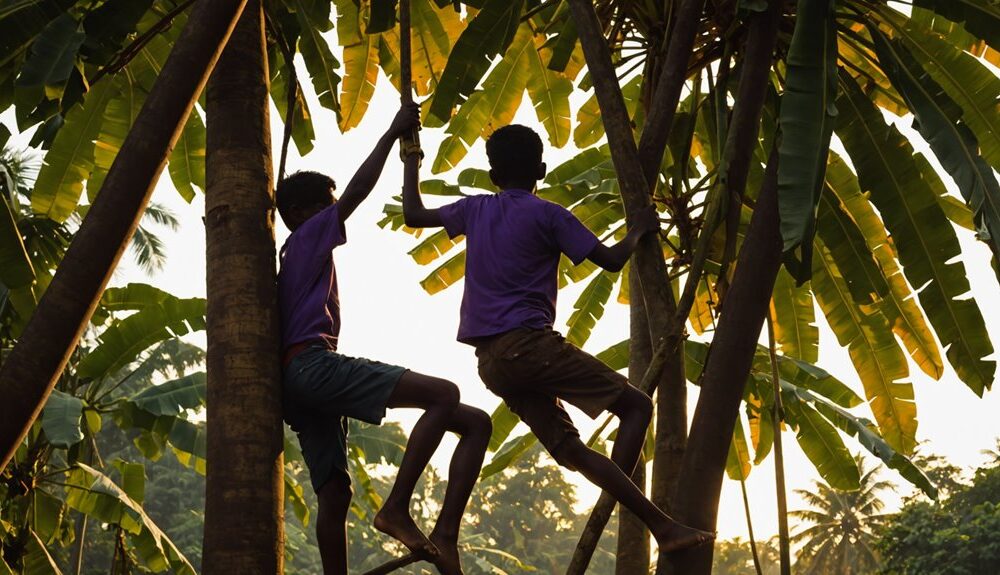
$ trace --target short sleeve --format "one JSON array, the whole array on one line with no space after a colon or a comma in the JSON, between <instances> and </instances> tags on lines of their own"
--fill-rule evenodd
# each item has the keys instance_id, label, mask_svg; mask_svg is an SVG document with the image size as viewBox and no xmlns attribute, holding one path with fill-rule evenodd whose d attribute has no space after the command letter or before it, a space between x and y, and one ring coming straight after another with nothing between
<instances>
[{"instance_id":1,"label":"short sleeve","mask_svg":"<svg viewBox=\"0 0 1000 575\"><path fill-rule=\"evenodd\" d=\"M552 204L551 226L554 239L560 251L566 255L575 265L582 263L590 254L599 242L599 238L587 228L568 210L556 204Z\"/></svg>"},{"instance_id":2,"label":"short sleeve","mask_svg":"<svg viewBox=\"0 0 1000 575\"><path fill-rule=\"evenodd\" d=\"M339 216L339 208L338 204L333 204L307 220L289 237L288 248L297 254L296 259L300 261L325 261L332 250L346 242L346 233L344 225Z\"/></svg>"},{"instance_id":3,"label":"short sleeve","mask_svg":"<svg viewBox=\"0 0 1000 575\"><path fill-rule=\"evenodd\" d=\"M444 228L451 239L458 236L466 233L466 220L470 198L464 198L440 208L438 208L438 213Z\"/></svg>"}]
</instances>

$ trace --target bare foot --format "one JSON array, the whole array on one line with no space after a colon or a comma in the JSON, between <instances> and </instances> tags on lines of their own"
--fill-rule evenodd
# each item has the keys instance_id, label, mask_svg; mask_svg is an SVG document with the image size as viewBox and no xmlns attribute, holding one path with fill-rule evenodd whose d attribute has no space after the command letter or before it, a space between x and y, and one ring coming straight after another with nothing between
<instances>
[{"instance_id":1,"label":"bare foot","mask_svg":"<svg viewBox=\"0 0 1000 575\"><path fill-rule=\"evenodd\" d=\"M430 536L431 541L439 551L438 557L432 561L442 575L464 575L457 546L457 538L448 537L432 532Z\"/></svg>"},{"instance_id":2,"label":"bare foot","mask_svg":"<svg viewBox=\"0 0 1000 575\"><path fill-rule=\"evenodd\" d=\"M375 528L401 542L415 555L428 560L436 559L439 554L438 550L435 546L420 530L408 513L401 513L392 509L387 506L383 506L374 519L373 524Z\"/></svg>"},{"instance_id":3,"label":"bare foot","mask_svg":"<svg viewBox=\"0 0 1000 575\"><path fill-rule=\"evenodd\" d=\"M711 541L715 539L716 533L696 529L673 521L672 524L661 534L656 537L661 552L669 553L697 546Z\"/></svg>"}]
</instances>

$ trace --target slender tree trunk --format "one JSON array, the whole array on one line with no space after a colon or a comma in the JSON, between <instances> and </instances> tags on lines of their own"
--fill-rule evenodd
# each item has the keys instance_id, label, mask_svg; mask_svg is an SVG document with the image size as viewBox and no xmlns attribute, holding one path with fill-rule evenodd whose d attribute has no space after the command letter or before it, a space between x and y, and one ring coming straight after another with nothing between
<instances>
[{"instance_id":1,"label":"slender tree trunk","mask_svg":"<svg viewBox=\"0 0 1000 575\"><path fill-rule=\"evenodd\" d=\"M40 412L87 324L120 257L131 238L166 161L206 80L244 5L246 0L201 0L195 6L182 33L154 85L109 172L103 185L38 306L16 345L0 367L0 448L0 471L6 466Z\"/></svg>"},{"instance_id":2,"label":"slender tree trunk","mask_svg":"<svg viewBox=\"0 0 1000 575\"><path fill-rule=\"evenodd\" d=\"M642 521L625 507L619 507L619 525L616 556L616 575L632 575L648 573L650 564L650 533ZM650 341L650 334L646 312L636 271L633 266L629 266L630 310L629 379L634 382L640 381L651 363L653 350ZM646 483L646 459L641 456L631 479L641 490L645 491Z\"/></svg>"},{"instance_id":3,"label":"slender tree trunk","mask_svg":"<svg viewBox=\"0 0 1000 575\"><path fill-rule=\"evenodd\" d=\"M742 398L745 381L751 366L758 339L769 304L775 279L781 263L781 243L777 207L777 149L771 153L763 184L738 261L731 289L726 298L702 377L701 392L692 423L688 446L684 457L675 510L679 519L698 528L714 530L717 519L719 498L729 446ZM704 545L682 552L660 555L658 573L681 573L687 575L711 574L712 546Z\"/></svg>"},{"instance_id":4,"label":"slender tree trunk","mask_svg":"<svg viewBox=\"0 0 1000 575\"><path fill-rule=\"evenodd\" d=\"M283 572L283 462L279 350L280 324L277 309L271 140L269 128L268 74L263 26L263 12L260 0L251 0L221 57L207 88L207 180L206 203L208 371L207 414L207 463L203 569L206 575L226 574L271 575Z\"/></svg>"},{"instance_id":5,"label":"slender tree trunk","mask_svg":"<svg viewBox=\"0 0 1000 575\"><path fill-rule=\"evenodd\" d=\"M772 319L768 315L767 320L769 351L774 399L774 403L772 407L773 444L775 467L777 509L779 529L779 541L780 571L781 575L791 575L790 544L786 493L781 428L784 417L780 390L775 341Z\"/></svg>"}]
</instances>

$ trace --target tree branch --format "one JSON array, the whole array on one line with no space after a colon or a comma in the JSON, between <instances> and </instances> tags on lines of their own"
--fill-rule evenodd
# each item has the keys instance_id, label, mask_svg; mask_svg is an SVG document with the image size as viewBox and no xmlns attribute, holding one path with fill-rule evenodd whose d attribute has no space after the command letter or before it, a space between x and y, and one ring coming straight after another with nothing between
<instances>
[{"instance_id":1,"label":"tree branch","mask_svg":"<svg viewBox=\"0 0 1000 575\"><path fill-rule=\"evenodd\" d=\"M419 557L411 553L410 553L389 561L366 572L362 575L385 575L404 567L420 561Z\"/></svg>"}]
</instances>

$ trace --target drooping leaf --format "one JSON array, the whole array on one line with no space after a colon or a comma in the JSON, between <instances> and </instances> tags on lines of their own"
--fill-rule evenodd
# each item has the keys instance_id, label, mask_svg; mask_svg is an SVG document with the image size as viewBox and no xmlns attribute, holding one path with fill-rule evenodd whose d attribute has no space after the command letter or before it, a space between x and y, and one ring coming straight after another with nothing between
<instances>
[{"instance_id":1,"label":"drooping leaf","mask_svg":"<svg viewBox=\"0 0 1000 575\"><path fill-rule=\"evenodd\" d=\"M84 404L81 399L59 390L53 390L46 403L42 415L42 428L49 443L56 447L67 448L81 441L84 437L80 427Z\"/></svg>"},{"instance_id":2,"label":"drooping leaf","mask_svg":"<svg viewBox=\"0 0 1000 575\"><path fill-rule=\"evenodd\" d=\"M815 257L812 284L817 300L841 346L847 347L852 361L864 387L872 411L887 442L902 453L910 453L916 444L916 407L912 385L907 379L909 374L906 359L899 347L884 315L869 306L863 307L853 300L842 276L829 254L822 250Z\"/></svg>"},{"instance_id":3,"label":"drooping leaf","mask_svg":"<svg viewBox=\"0 0 1000 575\"><path fill-rule=\"evenodd\" d=\"M893 330L902 340L909 354L924 372L935 379L940 378L943 372L943 364L937 344L911 289L898 265L896 251L885 230L885 226L866 196L862 194L857 178L841 157L834 153L831 157L827 172L827 185L836 195L843 207L860 228L889 285L889 295L879 304L892 325Z\"/></svg>"},{"instance_id":4,"label":"drooping leaf","mask_svg":"<svg viewBox=\"0 0 1000 575\"><path fill-rule=\"evenodd\" d=\"M797 358L810 363L817 363L819 352L819 330L815 322L815 315L813 295L808 285L796 286L795 280L783 268L778 274L773 291L771 305L774 320L774 331L776 343L784 356Z\"/></svg>"},{"instance_id":5,"label":"drooping leaf","mask_svg":"<svg viewBox=\"0 0 1000 575\"><path fill-rule=\"evenodd\" d=\"M946 355L961 379L979 395L992 384L996 363L982 359L993 353L993 347L985 328L985 322L975 300L963 299L970 290L963 263L953 261L961 252L954 229L948 222L929 181L938 177L928 166L918 163L911 146L895 127L886 124L880 112L858 89L852 80L844 78L845 92L838 102L843 120L838 127L838 132L857 169L861 189L871 193L870 199L882 215L910 284L921 287L918 297L942 344L947 347Z\"/></svg>"},{"instance_id":6,"label":"drooping leaf","mask_svg":"<svg viewBox=\"0 0 1000 575\"><path fill-rule=\"evenodd\" d=\"M530 432L517 438L507 441L496 453L488 464L484 466L480 474L480 480L485 479L504 470L515 462L531 447L537 442L537 438Z\"/></svg>"},{"instance_id":7,"label":"drooping leaf","mask_svg":"<svg viewBox=\"0 0 1000 575\"><path fill-rule=\"evenodd\" d=\"M185 410L195 410L205 406L206 394L206 374L202 372L197 372L186 376L149 387L128 400L133 403L139 408L156 416L168 415L175 416L182 414Z\"/></svg>"},{"instance_id":8,"label":"drooping leaf","mask_svg":"<svg viewBox=\"0 0 1000 575\"><path fill-rule=\"evenodd\" d=\"M573 90L573 83L561 73L550 70L545 63L550 57L551 50L545 46L545 36L533 36L535 49L527 51L526 56L528 75L527 90L536 112L537 118L547 132L549 143L558 148L563 147L568 141L570 133L570 104L569 97Z\"/></svg>"},{"instance_id":9,"label":"drooping leaf","mask_svg":"<svg viewBox=\"0 0 1000 575\"><path fill-rule=\"evenodd\" d=\"M271 77L270 81L272 101L282 118L286 118L288 113L288 92L293 75L289 64L285 62L280 50L275 49L268 52L268 59ZM314 147L315 134L307 102L302 93L301 87L296 77L295 103L292 124L292 138L300 155L305 157Z\"/></svg>"},{"instance_id":10,"label":"drooping leaf","mask_svg":"<svg viewBox=\"0 0 1000 575\"><path fill-rule=\"evenodd\" d=\"M524 0L485 0L482 7L456 41L440 78L429 112L445 123L450 118L454 107L462 98L470 96L490 67L491 59L507 50L517 32Z\"/></svg>"},{"instance_id":11,"label":"drooping leaf","mask_svg":"<svg viewBox=\"0 0 1000 575\"><path fill-rule=\"evenodd\" d=\"M205 325L205 300L200 298L181 299L171 296L163 300L142 309L122 320L114 322L98 336L99 344L89 353L81 359L77 367L77 373L80 377L101 378L136 360L139 353L156 343L167 339L203 329Z\"/></svg>"},{"instance_id":12,"label":"drooping leaf","mask_svg":"<svg viewBox=\"0 0 1000 575\"><path fill-rule=\"evenodd\" d=\"M588 339L593 329L604 313L604 309L611 295L614 285L620 276L620 272L601 271L581 293L574 306L574 311L567 322L566 340L577 347L582 348Z\"/></svg>"},{"instance_id":13,"label":"drooping leaf","mask_svg":"<svg viewBox=\"0 0 1000 575\"><path fill-rule=\"evenodd\" d=\"M914 5L937 13L955 22L963 25L968 32L979 38L983 39L995 47L1000 47L1000 7L990 0L914 0Z\"/></svg>"},{"instance_id":14,"label":"drooping leaf","mask_svg":"<svg viewBox=\"0 0 1000 575\"><path fill-rule=\"evenodd\" d=\"M787 72L780 114L781 139L778 184L779 209L786 262L791 260L795 249L801 250L797 259L802 264L794 264L790 270L800 283L808 278L817 206L825 172L830 142L837 113L835 102L837 91L837 38L832 0L799 0L795 28L786 61Z\"/></svg>"},{"instance_id":15,"label":"drooping leaf","mask_svg":"<svg viewBox=\"0 0 1000 575\"><path fill-rule=\"evenodd\" d=\"M109 478L97 470L78 462L77 467L70 475L66 501L69 506L99 521L121 526L129 535L139 559L149 569L156 572L168 569L181 575L195 575L195 570L177 547L146 514L141 505L131 498Z\"/></svg>"},{"instance_id":16,"label":"drooping leaf","mask_svg":"<svg viewBox=\"0 0 1000 575\"><path fill-rule=\"evenodd\" d=\"M32 196L32 208L37 213L43 214L57 222L64 222L75 210L83 189L83 183L89 176L94 167L95 141L98 135L108 103L116 93L112 82L99 82L92 89L82 104L74 106L67 115L66 120L45 157L44 164L39 171Z\"/></svg>"},{"instance_id":17,"label":"drooping leaf","mask_svg":"<svg viewBox=\"0 0 1000 575\"><path fill-rule=\"evenodd\" d=\"M25 552L22 558L22 566L21 575L62 575L57 562L53 557L37 533L29 530L27 537L26 547Z\"/></svg>"},{"instance_id":18,"label":"drooping leaf","mask_svg":"<svg viewBox=\"0 0 1000 575\"><path fill-rule=\"evenodd\" d=\"M447 232L443 229L432 234L407 253L419 264L426 265L444 255L461 242L461 238L454 240L449 237Z\"/></svg>"},{"instance_id":19,"label":"drooping leaf","mask_svg":"<svg viewBox=\"0 0 1000 575\"><path fill-rule=\"evenodd\" d=\"M177 142L170 155L168 169L172 182L180 195L189 203L193 200L196 192L196 187L205 190L206 129L200 115L193 109Z\"/></svg>"},{"instance_id":20,"label":"drooping leaf","mask_svg":"<svg viewBox=\"0 0 1000 575\"><path fill-rule=\"evenodd\" d=\"M2 194L2 190L6 183L0 183L0 213L0 283L8 289L15 289L30 285L35 278L35 274L30 257L25 247L21 233L17 226L15 214L12 209L6 194ZM1 166L0 168L0 177L6 176Z\"/></svg>"},{"instance_id":21,"label":"drooping leaf","mask_svg":"<svg viewBox=\"0 0 1000 575\"><path fill-rule=\"evenodd\" d=\"M341 112L339 121L340 129L344 132L358 125L367 110L368 104L373 95L378 76L378 36L372 35L366 35L357 43L351 44L344 47L344 65L345 75L341 85L340 108Z\"/></svg>"},{"instance_id":22,"label":"drooping leaf","mask_svg":"<svg viewBox=\"0 0 1000 575\"><path fill-rule=\"evenodd\" d=\"M933 499L936 499L937 489L923 471L918 468L909 458L894 449L878 434L876 426L867 419L857 417L844 409L807 390L782 382L782 395L784 403L805 402L810 404L827 419L842 431L856 438L867 450L881 459L888 467L897 471L906 479L922 490Z\"/></svg>"},{"instance_id":23,"label":"drooping leaf","mask_svg":"<svg viewBox=\"0 0 1000 575\"><path fill-rule=\"evenodd\" d=\"M730 479L737 480L745 480L748 476L752 468L750 457L742 421L737 419L729 449L726 466L726 472Z\"/></svg>"},{"instance_id":24,"label":"drooping leaf","mask_svg":"<svg viewBox=\"0 0 1000 575\"><path fill-rule=\"evenodd\" d=\"M428 294L432 295L448 287L464 277L465 269L466 252L464 250L448 260L428 275L425 279L421 280L420 285Z\"/></svg>"},{"instance_id":25,"label":"drooping leaf","mask_svg":"<svg viewBox=\"0 0 1000 575\"><path fill-rule=\"evenodd\" d=\"M893 32L899 36L918 62L930 76L962 109L962 120L971 130L980 144L980 154L995 169L1000 169L1000 138L995 137L1000 131L1000 114L996 114L996 103L1000 97L1000 79L975 57L937 35L923 28L919 20L908 19L890 10L878 13L887 17L893 28Z\"/></svg>"},{"instance_id":26,"label":"drooping leaf","mask_svg":"<svg viewBox=\"0 0 1000 575\"><path fill-rule=\"evenodd\" d=\"M480 138L486 138L498 128L511 122L522 100L529 78L528 68L530 52L535 50L532 32L527 26L521 26L506 52L484 81L483 88L472 93L448 124L446 131L449 135L442 141L432 166L432 173L439 173L455 167L465 156L472 145ZM439 96L435 96L434 103L438 102ZM437 94L444 88L439 86Z\"/></svg>"},{"instance_id":27,"label":"drooping leaf","mask_svg":"<svg viewBox=\"0 0 1000 575\"><path fill-rule=\"evenodd\" d=\"M600 360L613 370L619 371L628 367L629 359L629 339L618 343L595 355L596 358Z\"/></svg>"},{"instance_id":28,"label":"drooping leaf","mask_svg":"<svg viewBox=\"0 0 1000 575\"><path fill-rule=\"evenodd\" d=\"M86 36L81 25L66 11L47 26L32 45L31 54L22 67L17 82L19 86L33 86L40 85L57 92L60 97L63 87L73 71L79 50Z\"/></svg>"},{"instance_id":29,"label":"drooping leaf","mask_svg":"<svg viewBox=\"0 0 1000 575\"><path fill-rule=\"evenodd\" d=\"M0 9L0 69L21 55L35 39L51 22L65 14L68 8L74 4L76 0L34 0L19 2L5 2Z\"/></svg>"},{"instance_id":30,"label":"drooping leaf","mask_svg":"<svg viewBox=\"0 0 1000 575\"><path fill-rule=\"evenodd\" d=\"M981 237L991 248L995 256L1000 256L1000 185L992 169L979 154L979 143L972 131L961 121L962 110L954 101L924 69L900 40L888 40L877 28L869 27L877 51L887 73L906 100L915 117L914 125L957 185L962 195L975 214L977 224L984 232Z\"/></svg>"},{"instance_id":31,"label":"drooping leaf","mask_svg":"<svg viewBox=\"0 0 1000 575\"><path fill-rule=\"evenodd\" d=\"M501 402L491 415L492 427L492 434L489 442L488 449L491 452L496 452L507 439L514 428L520 420L518 416L511 411L504 402Z\"/></svg>"},{"instance_id":32,"label":"drooping leaf","mask_svg":"<svg viewBox=\"0 0 1000 575\"><path fill-rule=\"evenodd\" d=\"M844 444L836 428L831 424L818 412L805 403L783 402L788 422L797 428L796 440L806 455L816 468L823 480L832 487L843 490L855 490L859 488L860 474L855 460Z\"/></svg>"},{"instance_id":33,"label":"drooping leaf","mask_svg":"<svg viewBox=\"0 0 1000 575\"><path fill-rule=\"evenodd\" d=\"M302 56L321 105L339 114L340 108L337 98L341 77L336 71L340 66L321 33L332 29L332 23L326 18L319 21L313 19L310 12L304 9L302 0L296 0L298 8L296 12L303 33L299 40L299 50Z\"/></svg>"},{"instance_id":34,"label":"drooping leaf","mask_svg":"<svg viewBox=\"0 0 1000 575\"><path fill-rule=\"evenodd\" d=\"M821 194L818 211L816 244L821 244L828 250L832 259L840 271L854 301L861 305L880 302L888 293L888 285L871 252L860 229L843 208L833 192L825 188Z\"/></svg>"}]
</instances>

